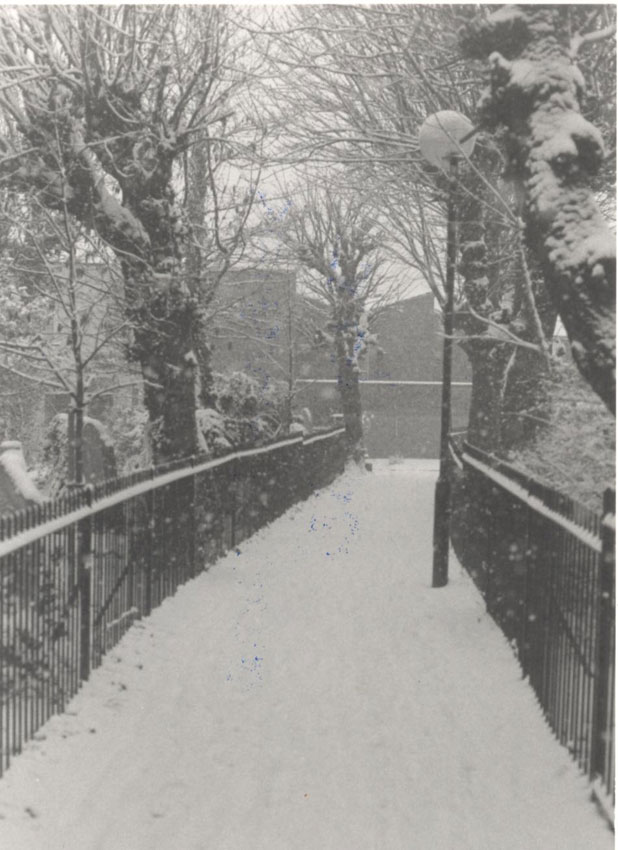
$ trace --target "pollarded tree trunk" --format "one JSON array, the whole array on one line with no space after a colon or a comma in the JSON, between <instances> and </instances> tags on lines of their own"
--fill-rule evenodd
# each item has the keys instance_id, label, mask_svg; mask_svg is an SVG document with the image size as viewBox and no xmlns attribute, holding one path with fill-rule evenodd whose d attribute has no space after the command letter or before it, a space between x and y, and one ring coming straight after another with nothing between
<instances>
[{"instance_id":1,"label":"pollarded tree trunk","mask_svg":"<svg viewBox=\"0 0 618 850\"><path fill-rule=\"evenodd\" d=\"M546 283L569 337L574 358L582 374L611 411L615 412L615 242L593 196L590 179L598 169L604 156L601 134L580 113L580 102L585 80L571 57L566 7L551 5L511 5L471 23L462 34L461 45L466 56L490 59L491 73L490 86L478 104L482 122L488 129L502 124L507 128L511 175L523 194L527 242L542 266Z\"/></svg>"},{"instance_id":2,"label":"pollarded tree trunk","mask_svg":"<svg viewBox=\"0 0 618 850\"><path fill-rule=\"evenodd\" d=\"M196 399L196 379L197 365L193 347L195 320L195 304L189 296L181 291L167 291L153 296L140 308L128 308L129 315L135 324L134 339L131 354L140 364L144 382L144 402L149 414L149 429L154 461L158 463L195 454L197 450Z\"/></svg>"},{"instance_id":3,"label":"pollarded tree trunk","mask_svg":"<svg viewBox=\"0 0 618 850\"><path fill-rule=\"evenodd\" d=\"M99 187L100 199L95 205L94 225L99 233L116 252L121 262L125 286L126 313L133 327L133 341L129 355L140 364L144 383L144 400L149 416L149 433L155 464L197 453L196 398L197 361L195 353L196 332L199 321L196 299L189 290L181 263L185 237L171 187L172 155L161 155L147 182L137 179L124 187L123 204L114 203L103 186ZM70 210L79 218L87 218L89 211L77 201ZM83 181L92 181L92 175L83 168Z\"/></svg>"},{"instance_id":4,"label":"pollarded tree trunk","mask_svg":"<svg viewBox=\"0 0 618 850\"><path fill-rule=\"evenodd\" d=\"M334 322L334 345L338 372L337 379L345 425L348 454L357 463L362 460L364 453L364 437L363 432L358 360L361 344L358 334L361 308L347 292L344 279L339 288L340 300L335 311Z\"/></svg>"},{"instance_id":5,"label":"pollarded tree trunk","mask_svg":"<svg viewBox=\"0 0 618 850\"><path fill-rule=\"evenodd\" d=\"M346 344L342 334L337 334L336 343L338 375L337 380L340 394L348 447L349 456L358 462L363 458L363 442L362 409L360 393L359 376L358 368L348 354Z\"/></svg>"},{"instance_id":6,"label":"pollarded tree trunk","mask_svg":"<svg viewBox=\"0 0 618 850\"><path fill-rule=\"evenodd\" d=\"M326 186L320 193L308 193L306 207L290 213L291 228L289 234L283 237L293 248L301 263L318 276L319 282L314 279L307 283L310 292L315 293L328 310L327 335L332 346L338 372L338 382L346 431L348 456L359 463L364 456L362 410L359 380L359 359L372 341L369 329L369 319L365 310L369 297L377 297L380 277L377 273L382 262L378 249L374 218L365 214L366 200L343 191L335 197Z\"/></svg>"},{"instance_id":7,"label":"pollarded tree trunk","mask_svg":"<svg viewBox=\"0 0 618 850\"><path fill-rule=\"evenodd\" d=\"M198 362L195 350L199 323L198 302L189 285L187 270L183 265L187 250L188 233L177 205L172 185L173 164L183 147L177 137L167 140L164 121L159 128L160 140L154 140L146 121L136 144L127 135L127 120L132 107L139 116L140 98L139 89L127 85L117 90L103 89L99 98L88 106L97 113L98 123L92 114L87 114L89 130L96 138L100 124L108 135L116 128L117 136L106 143L99 155L102 165L118 182L122 190L122 206L115 211L105 195L96 207L94 221L98 231L116 252L121 261L125 283L126 312L133 325L133 344L129 353L140 364L144 383L144 401L149 414L149 432L155 463L162 463L197 453L196 397ZM90 169L81 171L89 188L93 177Z\"/></svg>"},{"instance_id":8,"label":"pollarded tree trunk","mask_svg":"<svg viewBox=\"0 0 618 850\"><path fill-rule=\"evenodd\" d=\"M195 332L199 319L195 300L187 288L181 263L183 235L170 186L172 156L162 156L157 169L144 185L134 180L131 190L126 185L122 203L107 188L79 132L73 127L73 142L47 162L37 155L25 156L7 175L17 190L36 191L42 203L52 209L62 209L96 232L115 252L121 264L124 279L126 312L133 328L131 355L141 365L154 461L158 463L195 454L198 449L195 416L195 391L197 367L194 351ZM56 134L66 130L67 115L42 115L39 129ZM61 179L58 174L62 163L65 168Z\"/></svg>"},{"instance_id":9,"label":"pollarded tree trunk","mask_svg":"<svg viewBox=\"0 0 618 850\"><path fill-rule=\"evenodd\" d=\"M171 159L163 158L161 187L150 181L133 197L125 190L122 204L107 188L81 139L76 136L73 146L61 151L65 164L65 184L59 181L56 161L49 165L36 156L26 158L9 174L13 184L17 189L38 190L41 201L52 209L64 208L87 226L92 226L115 252L121 263L124 277L126 312L133 326L134 338L131 354L141 365L154 459L158 463L195 454L198 450L195 411L196 360L193 347L198 317L195 300L185 284L181 261L182 232L169 185L171 178ZM55 121L52 115L51 128L55 133Z\"/></svg>"},{"instance_id":10,"label":"pollarded tree trunk","mask_svg":"<svg viewBox=\"0 0 618 850\"><path fill-rule=\"evenodd\" d=\"M208 102L209 93L219 73L218 47L223 31L218 11L211 17L170 5L161 7L126 6L122 7L39 7L17 12L0 32L2 71L16 93L5 116L10 129L0 141L0 174L5 183L18 191L35 192L41 203L54 210L64 210L98 235L116 256L124 275L126 312L133 328L132 356L141 364L154 458L158 463L193 454L198 450L195 418L199 311L186 268L187 231L174 200L174 164L190 145L204 115L211 124L221 120L231 88L227 85ZM41 66L41 74L29 69Z\"/></svg>"}]
</instances>

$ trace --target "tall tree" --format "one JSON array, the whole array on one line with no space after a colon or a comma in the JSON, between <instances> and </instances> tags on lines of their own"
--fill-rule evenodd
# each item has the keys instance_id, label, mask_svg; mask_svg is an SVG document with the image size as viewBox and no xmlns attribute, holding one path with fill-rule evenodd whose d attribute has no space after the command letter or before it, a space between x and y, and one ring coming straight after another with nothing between
<instances>
[{"instance_id":1,"label":"tall tree","mask_svg":"<svg viewBox=\"0 0 618 850\"><path fill-rule=\"evenodd\" d=\"M301 7L293 12L288 31L280 36L284 45L279 62L303 69L296 87L289 83L290 102L284 134L289 140L289 157L308 155L313 159L344 163L350 175L347 180L365 193L370 185L374 205L379 206L384 246L422 274L440 306L444 304L444 264L442 259L447 185L445 175L423 162L418 149L418 130L429 112L455 108L470 115L481 86L480 70L458 56L456 33L467 13L462 7L403 6ZM528 376L545 368L536 312L526 277L521 272L517 250L518 222L500 178L500 149L493 139L483 136L471 161L460 164L458 184L461 262L457 295L456 336L471 362L473 386L468 438L485 449L498 451L502 437L502 409L510 374L515 376L514 365L527 358ZM530 408L530 400L521 392L511 395L512 405Z\"/></svg>"},{"instance_id":2,"label":"tall tree","mask_svg":"<svg viewBox=\"0 0 618 850\"><path fill-rule=\"evenodd\" d=\"M154 460L158 462L197 451L195 342L199 327L196 297L184 266L188 231L174 193L177 158L207 126L212 137L230 120L232 99L243 75L234 69L241 44L231 36L227 11L222 7L128 6L23 7L4 10L0 18L0 104L9 126L1 141L0 174L16 191L36 191L40 202L92 228L117 256L123 273L127 314L134 328L132 354L142 369ZM198 97L195 87L206 78Z\"/></svg>"},{"instance_id":3,"label":"tall tree","mask_svg":"<svg viewBox=\"0 0 618 850\"><path fill-rule=\"evenodd\" d=\"M615 293L616 273L615 240L596 202L593 180L604 159L603 135L583 116L580 108L586 82L574 59L583 47L615 35L615 12L602 7L576 23L567 6L543 5L511 5L472 21L462 33L462 47L467 57L490 59L490 85L478 104L481 121L486 128L505 127L509 172L522 197L522 214L526 227L526 241L539 259L547 286L569 336L574 359L586 379L611 411L615 412Z\"/></svg>"},{"instance_id":4,"label":"tall tree","mask_svg":"<svg viewBox=\"0 0 618 850\"><path fill-rule=\"evenodd\" d=\"M359 463L364 454L359 360L371 341L370 320L393 292L396 281L385 286L384 260L379 251L379 230L368 199L332 186L307 189L295 197L285 220L287 226L282 232L282 237L292 254L310 273L303 281L307 295L316 299L326 308L327 320L326 327L320 331L320 338L331 345L337 368L337 379L345 425L349 455Z\"/></svg>"}]
</instances>

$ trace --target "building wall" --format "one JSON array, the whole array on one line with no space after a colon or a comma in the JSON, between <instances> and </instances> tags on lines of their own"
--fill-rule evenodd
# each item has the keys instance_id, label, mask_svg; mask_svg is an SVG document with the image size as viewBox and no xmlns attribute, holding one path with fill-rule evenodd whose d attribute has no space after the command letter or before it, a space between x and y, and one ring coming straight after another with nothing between
<instances>
[{"instance_id":1,"label":"building wall","mask_svg":"<svg viewBox=\"0 0 618 850\"><path fill-rule=\"evenodd\" d=\"M361 381L361 392L365 446L370 457L403 457L436 458L439 454L441 399L441 383L425 384L399 384L386 381ZM298 407L307 407L311 410L315 425L325 425L331 423L333 414L341 413L336 380L323 381L300 381L296 398ZM470 399L470 386L452 385L452 431L466 431Z\"/></svg>"},{"instance_id":2,"label":"building wall","mask_svg":"<svg viewBox=\"0 0 618 850\"><path fill-rule=\"evenodd\" d=\"M212 319L210 323L210 337L212 353L212 364L214 371L223 372L242 371L265 383L285 380L288 373L290 342L290 306L294 303L295 283L293 275L271 271L267 273L256 270L229 273L220 286L212 308Z\"/></svg>"}]
</instances>

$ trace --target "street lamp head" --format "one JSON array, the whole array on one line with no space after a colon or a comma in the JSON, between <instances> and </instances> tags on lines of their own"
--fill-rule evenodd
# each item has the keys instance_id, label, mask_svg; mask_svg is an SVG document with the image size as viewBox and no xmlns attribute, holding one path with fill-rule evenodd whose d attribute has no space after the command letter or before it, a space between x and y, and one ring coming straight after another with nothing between
<instances>
[{"instance_id":1,"label":"street lamp head","mask_svg":"<svg viewBox=\"0 0 618 850\"><path fill-rule=\"evenodd\" d=\"M450 161L456 156L470 156L474 148L475 138L474 133L465 142L460 141L474 130L473 124L461 113L451 110L443 110L430 115L421 126L419 133L419 145L422 156L430 163L446 171L449 167Z\"/></svg>"}]
</instances>

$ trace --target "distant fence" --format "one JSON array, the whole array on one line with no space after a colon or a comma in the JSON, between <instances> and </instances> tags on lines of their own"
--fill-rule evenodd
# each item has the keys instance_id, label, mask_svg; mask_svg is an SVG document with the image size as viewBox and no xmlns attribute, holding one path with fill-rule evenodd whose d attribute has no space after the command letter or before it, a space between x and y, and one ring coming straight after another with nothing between
<instances>
[{"instance_id":1,"label":"distant fence","mask_svg":"<svg viewBox=\"0 0 618 850\"><path fill-rule=\"evenodd\" d=\"M306 437L293 437L268 446L238 452L213 460L197 457L129 475L0 519L0 775L40 726L53 714L62 711L88 675L137 619L148 614L182 584L296 502L309 496L314 489L329 484L343 469L345 450L344 430L340 428Z\"/></svg>"},{"instance_id":2,"label":"distant fence","mask_svg":"<svg viewBox=\"0 0 618 850\"><path fill-rule=\"evenodd\" d=\"M606 490L603 516L465 443L459 448L451 442L455 491L451 532L454 549L484 596L487 608L513 646L553 731L580 766L593 780L596 796L613 820L614 791L615 573L615 491Z\"/></svg>"}]
</instances>

